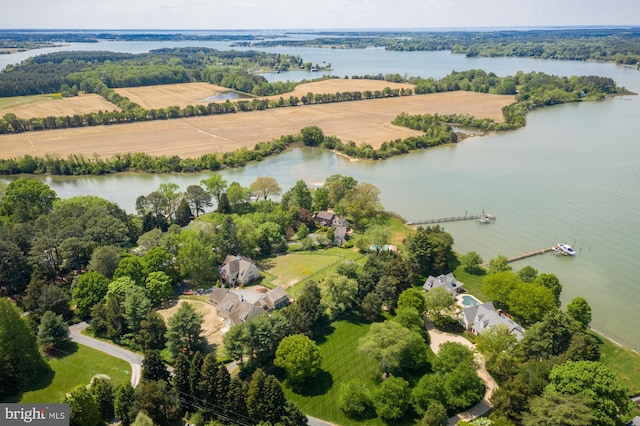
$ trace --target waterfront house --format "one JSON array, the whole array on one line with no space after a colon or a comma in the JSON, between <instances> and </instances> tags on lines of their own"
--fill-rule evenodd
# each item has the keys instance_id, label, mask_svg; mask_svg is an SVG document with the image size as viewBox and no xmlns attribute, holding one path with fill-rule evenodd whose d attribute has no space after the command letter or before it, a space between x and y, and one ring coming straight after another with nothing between
<instances>
[{"instance_id":1,"label":"waterfront house","mask_svg":"<svg viewBox=\"0 0 640 426\"><path fill-rule=\"evenodd\" d=\"M427 292L435 288L441 287L445 289L450 293L454 299L458 293L462 292L464 284L456 280L455 276L451 273L445 275L441 274L440 276L436 277L430 275L425 282L422 288Z\"/></svg>"},{"instance_id":2,"label":"waterfront house","mask_svg":"<svg viewBox=\"0 0 640 426\"><path fill-rule=\"evenodd\" d=\"M521 340L525 331L522 327L510 318L501 310L496 311L492 301L480 304L464 307L459 315L459 321L465 329L478 335L499 324L504 324L509 330L511 334L515 336L518 340Z\"/></svg>"},{"instance_id":3,"label":"waterfront house","mask_svg":"<svg viewBox=\"0 0 640 426\"><path fill-rule=\"evenodd\" d=\"M334 239L333 244L339 246L346 244L349 234L350 225L349 221L345 218L328 211L320 211L314 216L314 221L321 226L332 227L334 230Z\"/></svg>"}]
</instances>

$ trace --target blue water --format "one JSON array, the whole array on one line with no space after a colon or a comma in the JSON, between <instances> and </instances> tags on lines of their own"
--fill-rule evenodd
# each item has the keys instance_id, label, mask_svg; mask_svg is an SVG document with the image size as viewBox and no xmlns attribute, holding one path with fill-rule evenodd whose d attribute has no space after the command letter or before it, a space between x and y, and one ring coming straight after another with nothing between
<instances>
[{"instance_id":1,"label":"blue water","mask_svg":"<svg viewBox=\"0 0 640 426\"><path fill-rule=\"evenodd\" d=\"M222 172L226 180L247 186L259 176L274 176L283 188L290 188L299 178L316 185L335 172L352 176L362 182L371 182L380 188L383 207L411 220L460 215L485 210L498 216L494 224L484 224L468 221L443 224L454 237L456 251L463 253L474 250L487 260L499 254L512 256L560 243L569 243L578 251L575 257L556 256L550 253L512 264L516 270L526 265L558 276L563 286L563 304L580 295L587 299L593 310L593 327L616 340L640 351L640 320L640 261L640 241L637 224L640 217L640 153L637 134L640 117L640 99L635 95L598 102L558 106L533 112L527 117L527 126L516 131L468 139L461 143L376 162L353 162L326 152L308 149L297 149L246 167ZM316 63L331 62L333 75L345 76L394 72L410 75L441 77L454 70L480 68L501 75L537 71L560 75L579 75L592 74L611 77L632 90L640 93L640 72L632 68L600 63L549 61L518 58L467 58L447 52L387 52L381 49L341 50L301 48L267 50L301 55L304 60ZM151 193L160 183L175 182L183 189L208 175L149 175L128 173L114 176L44 178L62 198L88 193L102 196L133 212L136 196ZM106 42L97 44L68 46L60 49L81 49L141 52L154 48L196 44L207 47L226 48L223 42L193 43ZM268 79L295 80L317 77L317 73L291 71L268 75ZM13 55L0 55L0 65L18 62L36 52L26 52Z\"/></svg>"}]
</instances>

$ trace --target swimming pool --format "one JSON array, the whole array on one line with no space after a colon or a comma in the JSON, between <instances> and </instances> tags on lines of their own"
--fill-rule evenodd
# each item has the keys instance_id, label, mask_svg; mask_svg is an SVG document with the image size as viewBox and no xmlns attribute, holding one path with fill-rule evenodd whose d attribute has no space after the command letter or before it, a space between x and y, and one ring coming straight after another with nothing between
<instances>
[{"instance_id":1,"label":"swimming pool","mask_svg":"<svg viewBox=\"0 0 640 426\"><path fill-rule=\"evenodd\" d=\"M479 302L475 297L467 295L463 295L462 298L462 305L467 306L472 306L477 305L480 303Z\"/></svg>"}]
</instances>

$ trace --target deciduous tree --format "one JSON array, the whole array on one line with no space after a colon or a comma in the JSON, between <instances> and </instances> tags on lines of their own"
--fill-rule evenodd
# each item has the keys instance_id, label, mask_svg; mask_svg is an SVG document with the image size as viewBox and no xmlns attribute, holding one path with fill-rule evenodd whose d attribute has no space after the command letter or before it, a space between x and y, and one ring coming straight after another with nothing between
<instances>
[{"instance_id":1,"label":"deciduous tree","mask_svg":"<svg viewBox=\"0 0 640 426\"><path fill-rule=\"evenodd\" d=\"M131 384L127 382L115 388L114 397L114 415L120 420L124 426L128 426L131 422L131 411L134 404L134 390Z\"/></svg>"},{"instance_id":2,"label":"deciduous tree","mask_svg":"<svg viewBox=\"0 0 640 426\"><path fill-rule=\"evenodd\" d=\"M589 328L592 318L590 305L588 303L583 297L576 297L567 305L566 312L567 314L579 323L583 330L587 330Z\"/></svg>"},{"instance_id":3,"label":"deciduous tree","mask_svg":"<svg viewBox=\"0 0 640 426\"><path fill-rule=\"evenodd\" d=\"M249 187L252 193L258 197L262 197L265 201L269 196L275 196L280 195L282 191L280 186L275 178L266 176L264 177L258 177Z\"/></svg>"},{"instance_id":4,"label":"deciduous tree","mask_svg":"<svg viewBox=\"0 0 640 426\"><path fill-rule=\"evenodd\" d=\"M629 391L610 369L600 362L586 361L568 362L554 366L549 377L550 382L545 390L545 394L550 395L556 394L577 396L589 399L591 402L592 412L596 419L592 424L597 425L617 425L631 411L633 404L627 395Z\"/></svg>"},{"instance_id":5,"label":"deciduous tree","mask_svg":"<svg viewBox=\"0 0 640 426\"><path fill-rule=\"evenodd\" d=\"M89 385L89 389L95 400L98 410L103 421L110 422L114 419L114 391L113 384L108 376L102 375L96 375L92 377Z\"/></svg>"},{"instance_id":6,"label":"deciduous tree","mask_svg":"<svg viewBox=\"0 0 640 426\"><path fill-rule=\"evenodd\" d=\"M219 205L221 195L226 191L228 184L226 180L219 174L213 174L208 178L201 181L201 184L205 186L206 190L210 193L213 198L215 198Z\"/></svg>"},{"instance_id":7,"label":"deciduous tree","mask_svg":"<svg viewBox=\"0 0 640 426\"><path fill-rule=\"evenodd\" d=\"M465 271L471 273L476 273L480 271L483 260L479 254L475 251L471 251L466 254L462 257L461 262Z\"/></svg>"},{"instance_id":8,"label":"deciduous tree","mask_svg":"<svg viewBox=\"0 0 640 426\"><path fill-rule=\"evenodd\" d=\"M75 313L81 318L86 318L89 314L92 307L103 299L108 291L109 279L97 272L88 272L80 276L75 282L75 286L73 290L73 298L76 304Z\"/></svg>"},{"instance_id":9,"label":"deciduous tree","mask_svg":"<svg viewBox=\"0 0 640 426\"><path fill-rule=\"evenodd\" d=\"M358 351L359 351L379 362L381 370L387 370L393 373L405 369L417 369L423 367L427 362L426 354L427 352L427 346L423 338L418 334L409 330L396 322L390 321L372 324L367 334L360 339L358 345Z\"/></svg>"},{"instance_id":10,"label":"deciduous tree","mask_svg":"<svg viewBox=\"0 0 640 426\"><path fill-rule=\"evenodd\" d=\"M436 323L441 323L444 319L450 315L451 309L455 304L455 301L449 292L445 288L439 287L431 290L425 294L425 310L427 317Z\"/></svg>"},{"instance_id":11,"label":"deciduous tree","mask_svg":"<svg viewBox=\"0 0 640 426\"><path fill-rule=\"evenodd\" d=\"M329 317L334 318L347 310L355 303L358 292L358 285L357 281L336 273L333 273L326 277L321 291L322 297L322 303Z\"/></svg>"},{"instance_id":12,"label":"deciduous tree","mask_svg":"<svg viewBox=\"0 0 640 426\"><path fill-rule=\"evenodd\" d=\"M43 215L52 211L53 207L53 203L57 197L56 191L51 190L49 186L42 182L34 179L20 178L8 184L0 198L0 215L8 216L12 222L25 222L32 221Z\"/></svg>"},{"instance_id":13,"label":"deciduous tree","mask_svg":"<svg viewBox=\"0 0 640 426\"><path fill-rule=\"evenodd\" d=\"M16 382L16 387L8 391L12 393L23 389L30 384L36 382L49 370L38 349L36 338L30 328L18 307L6 298L0 298L0 359L5 367L0 372L8 376L2 377L1 384L6 379L8 383L12 381Z\"/></svg>"},{"instance_id":14,"label":"deciduous tree","mask_svg":"<svg viewBox=\"0 0 640 426\"><path fill-rule=\"evenodd\" d=\"M342 384L339 391L338 402L340 409L349 417L359 419L365 418L373 409L373 402L366 386L361 382L357 380L352 380Z\"/></svg>"},{"instance_id":15,"label":"deciduous tree","mask_svg":"<svg viewBox=\"0 0 640 426\"><path fill-rule=\"evenodd\" d=\"M95 399L89 389L84 385L78 385L65 395L62 402L69 404L69 424L72 426L97 426L103 424Z\"/></svg>"},{"instance_id":16,"label":"deciduous tree","mask_svg":"<svg viewBox=\"0 0 640 426\"><path fill-rule=\"evenodd\" d=\"M284 369L287 373L287 379L296 387L308 381L312 381L321 371L322 358L318 346L310 339L306 336L301 334L296 334L284 338L277 347L274 363L275 365Z\"/></svg>"},{"instance_id":17,"label":"deciduous tree","mask_svg":"<svg viewBox=\"0 0 640 426\"><path fill-rule=\"evenodd\" d=\"M410 400L410 387L407 381L400 377L390 377L383 381L378 390L374 393L373 400L376 411L379 416L388 421L398 420L404 415L409 406Z\"/></svg>"},{"instance_id":18,"label":"deciduous tree","mask_svg":"<svg viewBox=\"0 0 640 426\"><path fill-rule=\"evenodd\" d=\"M186 188L185 197L192 209L196 213L196 217L198 217L200 213L204 213L206 207L210 207L213 205L212 200L212 194L206 191L199 185L191 185Z\"/></svg>"},{"instance_id":19,"label":"deciduous tree","mask_svg":"<svg viewBox=\"0 0 640 426\"><path fill-rule=\"evenodd\" d=\"M88 265L88 271L92 271L97 272L103 275L108 279L112 279L115 271L121 259L122 248L115 246L100 246L94 250Z\"/></svg>"},{"instance_id":20,"label":"deciduous tree","mask_svg":"<svg viewBox=\"0 0 640 426\"><path fill-rule=\"evenodd\" d=\"M353 219L353 227L357 229L362 226L366 220L374 218L381 208L379 196L381 191L374 185L369 183L359 183L356 188L348 193L341 202L342 208L347 215Z\"/></svg>"}]
</instances>

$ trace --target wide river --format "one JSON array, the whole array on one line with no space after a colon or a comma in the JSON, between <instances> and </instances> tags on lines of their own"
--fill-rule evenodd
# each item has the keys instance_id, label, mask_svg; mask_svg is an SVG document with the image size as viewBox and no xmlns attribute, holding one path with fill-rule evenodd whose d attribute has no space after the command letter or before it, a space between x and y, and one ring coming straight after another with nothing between
<instances>
[{"instance_id":1,"label":"wide river","mask_svg":"<svg viewBox=\"0 0 640 426\"><path fill-rule=\"evenodd\" d=\"M635 95L598 102L558 106L529 114L526 127L516 131L469 139L456 145L440 147L378 162L352 162L320 150L296 149L245 168L221 172L225 179L247 185L260 176L274 176L285 189L301 178L310 184L318 184L333 173L353 176L360 181L373 183L381 189L383 206L409 220L454 216L485 210L498 216L495 224L485 225L470 221L443 224L455 238L455 249L462 253L475 250L486 260L501 254L509 257L561 243L573 244L579 254L573 258L545 254L514 263L514 270L529 264L542 272L555 273L563 283L563 303L579 295L587 299L593 310L593 327L618 342L640 352L640 313L640 146L637 142L640 119L640 99ZM610 64L534 60L515 58L470 59L447 52L388 52L379 49L343 50L305 48L264 50L301 55L304 60L315 63L330 62L336 76L397 72L411 76L441 77L453 70L480 68L501 75L535 71L567 76L592 74L611 77L632 91L640 92L640 71ZM41 177L63 198L87 194L97 195L113 201L132 213L136 197L154 191L160 183L175 182L183 188L198 183L208 174L158 175L126 173L99 177ZM61 49L81 49L141 52L160 47L196 45L226 49L226 43L173 43L106 42L97 44L67 46ZM299 71L266 76L271 80L298 80L318 75ZM19 62L35 52L0 56L0 67Z\"/></svg>"}]
</instances>

